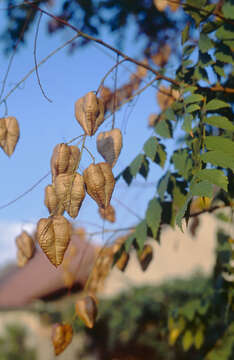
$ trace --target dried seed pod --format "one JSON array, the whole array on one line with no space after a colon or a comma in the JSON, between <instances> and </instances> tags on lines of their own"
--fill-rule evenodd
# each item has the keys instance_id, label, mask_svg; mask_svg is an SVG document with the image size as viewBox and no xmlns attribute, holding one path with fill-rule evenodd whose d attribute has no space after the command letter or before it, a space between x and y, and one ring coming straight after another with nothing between
<instances>
[{"instance_id":1,"label":"dried seed pod","mask_svg":"<svg viewBox=\"0 0 234 360\"><path fill-rule=\"evenodd\" d=\"M5 118L0 118L0 146L3 146L7 135L7 131L6 126Z\"/></svg>"},{"instance_id":2,"label":"dried seed pod","mask_svg":"<svg viewBox=\"0 0 234 360\"><path fill-rule=\"evenodd\" d=\"M35 249L35 245L33 240L31 236L25 231L24 231L19 235L15 238L16 244L21 253L28 259L29 259L33 256Z\"/></svg>"},{"instance_id":3,"label":"dried seed pod","mask_svg":"<svg viewBox=\"0 0 234 360\"><path fill-rule=\"evenodd\" d=\"M110 165L107 163L100 163L98 164L92 164L86 169L85 169L83 174L87 192L97 203L99 207L105 208L109 205L114 188L115 182L113 174Z\"/></svg>"},{"instance_id":4,"label":"dried seed pod","mask_svg":"<svg viewBox=\"0 0 234 360\"><path fill-rule=\"evenodd\" d=\"M168 61L168 59L171 53L171 48L168 44L164 44L155 54L151 56L152 61L157 65L160 67L162 67L166 65Z\"/></svg>"},{"instance_id":5,"label":"dried seed pod","mask_svg":"<svg viewBox=\"0 0 234 360\"><path fill-rule=\"evenodd\" d=\"M45 189L45 197L44 201L45 205L48 209L50 214L57 215L62 215L64 212L64 207L62 203L61 203L56 195L55 189L54 185L48 185Z\"/></svg>"},{"instance_id":6,"label":"dried seed pod","mask_svg":"<svg viewBox=\"0 0 234 360\"><path fill-rule=\"evenodd\" d=\"M111 204L110 203L108 207L104 209L99 207L99 213L102 218L105 219L110 222L114 223L116 220L115 214L115 210Z\"/></svg>"},{"instance_id":7,"label":"dried seed pod","mask_svg":"<svg viewBox=\"0 0 234 360\"><path fill-rule=\"evenodd\" d=\"M62 174L59 174L55 179L55 192L58 199L63 205L65 207L70 201L72 184L73 182L73 175L70 175L66 173Z\"/></svg>"},{"instance_id":8,"label":"dried seed pod","mask_svg":"<svg viewBox=\"0 0 234 360\"><path fill-rule=\"evenodd\" d=\"M86 295L81 297L77 300L75 308L76 308L76 313L85 324L88 328L92 328L94 325L97 315L97 301L95 296L93 295Z\"/></svg>"},{"instance_id":9,"label":"dried seed pod","mask_svg":"<svg viewBox=\"0 0 234 360\"><path fill-rule=\"evenodd\" d=\"M69 146L64 143L60 143L62 144L57 144L54 149L53 152L51 159L51 168L53 180L54 182L55 177L60 174L63 173L65 173L69 165L70 155L70 150Z\"/></svg>"},{"instance_id":10,"label":"dried seed pod","mask_svg":"<svg viewBox=\"0 0 234 360\"><path fill-rule=\"evenodd\" d=\"M107 208L110 203L115 184L115 180L113 175L111 167L108 163L102 162L98 164L101 169L103 175L105 180L105 188L104 186L105 194L105 202L102 207Z\"/></svg>"},{"instance_id":11,"label":"dried seed pod","mask_svg":"<svg viewBox=\"0 0 234 360\"><path fill-rule=\"evenodd\" d=\"M144 78L147 74L148 70L145 67L138 65L136 74L140 79ZM142 62L143 64L148 65L148 60L146 59L145 58Z\"/></svg>"},{"instance_id":12,"label":"dried seed pod","mask_svg":"<svg viewBox=\"0 0 234 360\"><path fill-rule=\"evenodd\" d=\"M18 267L23 267L27 264L28 260L28 259L21 250L22 249L18 249L17 254L17 263Z\"/></svg>"},{"instance_id":13,"label":"dried seed pod","mask_svg":"<svg viewBox=\"0 0 234 360\"><path fill-rule=\"evenodd\" d=\"M63 324L55 323L52 329L52 342L54 347L54 351L55 355L58 355L63 352L70 343L71 343L73 335L73 330L71 325L69 324Z\"/></svg>"},{"instance_id":14,"label":"dried seed pod","mask_svg":"<svg viewBox=\"0 0 234 360\"><path fill-rule=\"evenodd\" d=\"M156 8L160 11L164 11L168 4L168 0L154 0L154 4Z\"/></svg>"},{"instance_id":15,"label":"dried seed pod","mask_svg":"<svg viewBox=\"0 0 234 360\"><path fill-rule=\"evenodd\" d=\"M123 251L120 257L116 263L117 268L121 271L124 272L126 268L129 261L129 254L127 252Z\"/></svg>"},{"instance_id":16,"label":"dried seed pod","mask_svg":"<svg viewBox=\"0 0 234 360\"><path fill-rule=\"evenodd\" d=\"M94 135L98 128L102 123L104 120L104 104L102 100L97 98L94 92L90 91L92 92L89 92L83 97L77 100L75 104L75 115L77 120L84 130L86 134L90 136Z\"/></svg>"},{"instance_id":17,"label":"dried seed pod","mask_svg":"<svg viewBox=\"0 0 234 360\"><path fill-rule=\"evenodd\" d=\"M122 148L122 134L120 130L116 128L110 131L103 132L99 133L98 137L97 138L97 149L98 151L109 164L113 167L115 164L119 156L120 152Z\"/></svg>"},{"instance_id":18,"label":"dried seed pod","mask_svg":"<svg viewBox=\"0 0 234 360\"><path fill-rule=\"evenodd\" d=\"M73 176L73 179L70 193L70 197L69 201L66 202L65 207L66 210L69 215L73 218L77 216L82 204L85 197L86 192L85 189L84 180L83 176L77 173Z\"/></svg>"},{"instance_id":19,"label":"dried seed pod","mask_svg":"<svg viewBox=\"0 0 234 360\"><path fill-rule=\"evenodd\" d=\"M57 267L61 264L66 250L70 240L70 225L68 221L65 217L61 216L55 216L51 219L40 219L37 225L37 238L40 245L42 249L46 255L53 265Z\"/></svg>"},{"instance_id":20,"label":"dried seed pod","mask_svg":"<svg viewBox=\"0 0 234 360\"><path fill-rule=\"evenodd\" d=\"M68 166L66 173L71 174L73 174L77 169L80 156L80 151L78 147L71 145L73 146L69 146L70 152L70 154Z\"/></svg>"},{"instance_id":21,"label":"dried seed pod","mask_svg":"<svg viewBox=\"0 0 234 360\"><path fill-rule=\"evenodd\" d=\"M142 271L145 271L148 267L153 258L153 249L151 245L147 244L145 246L144 244L143 250L138 254L138 258Z\"/></svg>"},{"instance_id":22,"label":"dried seed pod","mask_svg":"<svg viewBox=\"0 0 234 360\"><path fill-rule=\"evenodd\" d=\"M1 144L2 147L5 152L8 156L11 156L14 151L14 150L19 138L19 127L17 119L15 117L9 116L10 117L1 118L4 119L6 130L6 134L3 136L6 136L2 139ZM2 130L4 133L4 128L3 121L2 119L2 126L3 130Z\"/></svg>"}]
</instances>

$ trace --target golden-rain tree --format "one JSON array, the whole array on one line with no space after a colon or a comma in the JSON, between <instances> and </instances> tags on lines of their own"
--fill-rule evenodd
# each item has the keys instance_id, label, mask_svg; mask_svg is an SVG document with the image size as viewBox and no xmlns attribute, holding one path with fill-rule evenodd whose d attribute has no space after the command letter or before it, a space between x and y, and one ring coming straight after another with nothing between
<instances>
[{"instance_id":1,"label":"golden-rain tree","mask_svg":"<svg viewBox=\"0 0 234 360\"><path fill-rule=\"evenodd\" d=\"M91 91L83 95L75 104L75 115L84 132L80 137L81 143L79 148L69 143L58 144L54 150L51 160L52 183L45 188L45 203L50 213L48 218L39 220L37 228L37 240L50 261L57 267L61 264L70 239L71 227L68 218L63 215L65 211L71 218L76 218L87 192L98 205L101 216L114 222L115 215L110 203L113 190L121 177L130 187L134 178L139 174L146 179L152 168L159 165L163 170L168 154L165 139L177 140L178 128L182 135L179 143L170 158L170 166L158 182L155 194L148 204L144 218L125 235L117 239L113 246L102 249L98 257L83 294L77 301L76 312L89 328L94 325L98 306L96 294L104 271L106 276L114 262L122 270L126 267L131 248L136 249L141 266L144 271L152 259L152 249L146 242L149 236L159 242L161 229L164 223L174 228L178 225L183 231L183 222L193 222L193 232L198 224L199 215L205 212L214 213L218 210L226 208L232 220L234 188L234 141L233 107L234 93L233 83L234 17L234 5L232 0L223 1L197 0L176 1L172 0L136 1L133 5L120 1L95 1L84 2L64 1L61 13L57 17L43 6L43 1L10 2L8 9L9 19L15 21L17 31L11 31L6 35L16 51L35 18L39 17L36 36L37 37L41 15L49 17L48 28L50 34L66 27L73 30L75 36L69 43L78 37L83 38L83 45L93 41L117 54L117 62L105 75L96 92ZM220 241L228 250L230 255L227 261L219 261L220 277L219 286L215 281L212 296L204 294L204 299L194 301L170 316L168 324L169 340L172 347L179 340L186 352L193 346L198 350L205 344L206 318L218 311L221 317L226 313L226 322L219 334L225 344L221 359L230 358L232 344L230 338L233 327L233 285L222 277L221 270L232 271L230 264L232 240L228 235ZM114 178L112 168L118 160L122 145L122 133L115 125L114 113L120 108L151 85L157 86L157 100L161 110L158 114L146 114L146 119L153 132L134 159ZM101 9L118 9L108 24L112 31L124 29L129 15L134 15L140 33L147 37L147 45L144 49L144 61L130 57L126 53L106 43L98 37L98 29L91 24L95 15L100 23L105 23ZM14 118L6 116L0 120L0 145L9 157L14 150L19 135L18 124ZM126 84L112 90L104 85L106 77L124 62L131 62L138 67ZM79 166L83 151L89 151L85 144L87 136L91 137L97 132L97 149L106 161L96 164L91 153L92 163L81 173ZM72 330L70 324L57 324L52 335L56 354L60 353L71 342ZM33 254L30 240L23 235L18 240L20 265L24 265ZM204 356L208 360L217 359L216 337ZM112 127L108 132L100 132L99 127L109 116L113 116ZM169 75L168 62L171 56L176 56L178 65L173 75ZM169 36L171 30L181 37L181 52L173 47L173 36ZM83 8L79 26L73 25L77 6ZM181 12L178 23L172 21L171 12ZM26 254L24 241L29 241L26 246L31 250L30 256ZM35 55L35 67L32 71L37 71L42 62L38 64ZM147 70L153 77L151 81L146 81ZM0 101L5 105L11 92ZM21 11L21 21L17 17L17 11ZM38 75L38 81L44 96L44 92Z\"/></svg>"}]
</instances>

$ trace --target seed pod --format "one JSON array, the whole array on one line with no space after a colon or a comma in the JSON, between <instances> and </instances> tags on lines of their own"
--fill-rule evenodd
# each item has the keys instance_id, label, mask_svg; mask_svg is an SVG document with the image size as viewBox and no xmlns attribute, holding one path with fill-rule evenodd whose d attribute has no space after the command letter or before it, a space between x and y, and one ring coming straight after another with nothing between
<instances>
[{"instance_id":1,"label":"seed pod","mask_svg":"<svg viewBox=\"0 0 234 360\"><path fill-rule=\"evenodd\" d=\"M94 135L98 128L102 123L104 120L104 104L102 100L97 98L94 92L90 91L92 92L89 92L83 97L77 100L75 104L75 115L77 120L84 130L86 134L90 136Z\"/></svg>"},{"instance_id":2,"label":"seed pod","mask_svg":"<svg viewBox=\"0 0 234 360\"><path fill-rule=\"evenodd\" d=\"M44 201L45 205L48 209L50 214L55 215L62 215L64 212L64 207L62 203L59 200L56 195L55 189L54 185L48 185L45 189L45 197Z\"/></svg>"},{"instance_id":3,"label":"seed pod","mask_svg":"<svg viewBox=\"0 0 234 360\"><path fill-rule=\"evenodd\" d=\"M154 0L154 4L156 8L160 11L164 11L168 4L168 0Z\"/></svg>"},{"instance_id":4,"label":"seed pod","mask_svg":"<svg viewBox=\"0 0 234 360\"><path fill-rule=\"evenodd\" d=\"M108 207L104 209L99 207L99 213L102 218L105 219L110 222L114 223L116 220L115 214L115 210L111 204L110 203Z\"/></svg>"},{"instance_id":5,"label":"seed pod","mask_svg":"<svg viewBox=\"0 0 234 360\"><path fill-rule=\"evenodd\" d=\"M55 179L55 192L58 199L63 205L65 208L66 206L66 204L70 202L71 191L73 179L73 175L70 175L66 173L62 174L59 174Z\"/></svg>"},{"instance_id":6,"label":"seed pod","mask_svg":"<svg viewBox=\"0 0 234 360\"><path fill-rule=\"evenodd\" d=\"M70 225L68 221L65 217L61 216L55 216L51 219L40 219L37 225L37 238L40 245L42 249L46 255L53 265L57 267L61 264L66 250L70 240Z\"/></svg>"},{"instance_id":7,"label":"seed pod","mask_svg":"<svg viewBox=\"0 0 234 360\"><path fill-rule=\"evenodd\" d=\"M35 245L33 240L31 236L25 231L24 230L21 234L16 237L15 241L18 248L24 256L28 259L29 259L33 256L35 248Z\"/></svg>"},{"instance_id":8,"label":"seed pod","mask_svg":"<svg viewBox=\"0 0 234 360\"><path fill-rule=\"evenodd\" d=\"M5 152L8 156L11 156L14 151L14 150L19 138L19 127L17 119L15 117L9 116L10 117L1 118L4 119L6 129L5 138L2 139L1 144L2 147ZM3 121L2 119L2 124L3 132L4 134L4 128Z\"/></svg>"},{"instance_id":9,"label":"seed pod","mask_svg":"<svg viewBox=\"0 0 234 360\"><path fill-rule=\"evenodd\" d=\"M71 145L73 146L69 146L70 152L70 154L68 166L66 173L71 174L73 174L77 169L78 163L80 156L80 152L79 147Z\"/></svg>"},{"instance_id":10,"label":"seed pod","mask_svg":"<svg viewBox=\"0 0 234 360\"><path fill-rule=\"evenodd\" d=\"M84 296L79 298L76 303L76 313L85 324L88 328L92 328L94 325L97 315L97 301L94 295L86 295Z\"/></svg>"},{"instance_id":11,"label":"seed pod","mask_svg":"<svg viewBox=\"0 0 234 360\"><path fill-rule=\"evenodd\" d=\"M28 260L28 259L20 249L18 249L17 254L17 263L18 267L23 267L27 264Z\"/></svg>"},{"instance_id":12,"label":"seed pod","mask_svg":"<svg viewBox=\"0 0 234 360\"><path fill-rule=\"evenodd\" d=\"M53 152L51 159L51 168L53 180L54 181L56 176L62 173L65 173L69 165L70 155L70 150L69 146L63 143L59 144L57 144L54 149Z\"/></svg>"},{"instance_id":13,"label":"seed pod","mask_svg":"<svg viewBox=\"0 0 234 360\"><path fill-rule=\"evenodd\" d=\"M110 131L103 132L99 133L98 137L97 138L97 149L98 151L109 164L113 167L115 164L119 156L120 152L122 148L122 134L120 130L116 128Z\"/></svg>"},{"instance_id":14,"label":"seed pod","mask_svg":"<svg viewBox=\"0 0 234 360\"><path fill-rule=\"evenodd\" d=\"M73 335L73 330L71 325L69 324L63 324L55 323L52 329L52 342L54 347L54 351L55 355L58 355L63 352L70 343L71 343Z\"/></svg>"},{"instance_id":15,"label":"seed pod","mask_svg":"<svg viewBox=\"0 0 234 360\"><path fill-rule=\"evenodd\" d=\"M105 208L109 205L114 187L115 183L114 177L110 165L107 163L100 163L98 164L92 164L86 169L85 169L83 174L87 192L97 203L99 207Z\"/></svg>"},{"instance_id":16,"label":"seed pod","mask_svg":"<svg viewBox=\"0 0 234 360\"><path fill-rule=\"evenodd\" d=\"M121 271L124 272L126 268L129 261L129 254L127 252L123 251L120 257L116 263L117 268Z\"/></svg>"},{"instance_id":17,"label":"seed pod","mask_svg":"<svg viewBox=\"0 0 234 360\"><path fill-rule=\"evenodd\" d=\"M85 189L84 180L83 176L77 173L73 176L73 181L72 183L69 201L66 202L65 207L66 210L71 217L74 218L77 216L82 204L86 194Z\"/></svg>"},{"instance_id":18,"label":"seed pod","mask_svg":"<svg viewBox=\"0 0 234 360\"><path fill-rule=\"evenodd\" d=\"M138 258L142 271L145 271L148 267L153 258L153 249L151 245L147 244L145 246L144 244L143 250L138 254Z\"/></svg>"}]
</instances>

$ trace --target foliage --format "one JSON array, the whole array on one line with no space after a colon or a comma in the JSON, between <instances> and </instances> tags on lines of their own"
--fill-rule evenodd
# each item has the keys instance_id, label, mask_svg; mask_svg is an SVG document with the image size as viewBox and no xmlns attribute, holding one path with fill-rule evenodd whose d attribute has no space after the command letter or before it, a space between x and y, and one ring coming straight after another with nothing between
<instances>
[{"instance_id":1,"label":"foliage","mask_svg":"<svg viewBox=\"0 0 234 360\"><path fill-rule=\"evenodd\" d=\"M0 338L0 360L36 360L36 351L33 347L29 346L26 343L27 332L23 326L16 324L8 324L4 330L4 334Z\"/></svg>"}]
</instances>

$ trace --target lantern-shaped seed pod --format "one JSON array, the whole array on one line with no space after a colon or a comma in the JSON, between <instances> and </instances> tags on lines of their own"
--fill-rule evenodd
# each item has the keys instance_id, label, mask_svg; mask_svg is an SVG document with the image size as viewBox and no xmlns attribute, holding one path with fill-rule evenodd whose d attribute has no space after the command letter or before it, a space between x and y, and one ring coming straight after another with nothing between
<instances>
[{"instance_id":1,"label":"lantern-shaped seed pod","mask_svg":"<svg viewBox=\"0 0 234 360\"><path fill-rule=\"evenodd\" d=\"M85 169L83 174L87 192L97 203L99 207L106 208L110 203L111 198L115 183L114 177L110 165L107 163L100 163L98 164L92 164L86 169Z\"/></svg>"},{"instance_id":2,"label":"lantern-shaped seed pod","mask_svg":"<svg viewBox=\"0 0 234 360\"><path fill-rule=\"evenodd\" d=\"M23 267L27 264L28 260L28 259L20 249L17 252L17 263L18 267Z\"/></svg>"},{"instance_id":3,"label":"lantern-shaped seed pod","mask_svg":"<svg viewBox=\"0 0 234 360\"><path fill-rule=\"evenodd\" d=\"M120 257L116 263L117 268L121 271L124 272L126 268L129 261L129 254L127 252L123 251Z\"/></svg>"},{"instance_id":4,"label":"lantern-shaped seed pod","mask_svg":"<svg viewBox=\"0 0 234 360\"><path fill-rule=\"evenodd\" d=\"M88 328L92 328L94 325L97 315L97 301L94 295L85 295L77 300L76 305L76 313L85 324Z\"/></svg>"},{"instance_id":5,"label":"lantern-shaped seed pod","mask_svg":"<svg viewBox=\"0 0 234 360\"><path fill-rule=\"evenodd\" d=\"M110 203L108 207L104 209L99 207L99 213L102 218L112 223L114 223L116 221L115 210L111 204Z\"/></svg>"},{"instance_id":6,"label":"lantern-shaped seed pod","mask_svg":"<svg viewBox=\"0 0 234 360\"><path fill-rule=\"evenodd\" d=\"M116 128L110 131L103 132L99 133L99 134L97 138L97 149L98 151L107 162L113 167L114 167L119 156L120 152L122 148L122 134L120 130Z\"/></svg>"},{"instance_id":7,"label":"lantern-shaped seed pod","mask_svg":"<svg viewBox=\"0 0 234 360\"><path fill-rule=\"evenodd\" d=\"M115 180L113 175L111 167L108 163L102 162L98 164L101 169L103 175L105 180L105 188L104 186L105 194L105 202L103 206L102 207L106 208L109 206L112 195L114 188L115 184Z\"/></svg>"},{"instance_id":8,"label":"lantern-shaped seed pod","mask_svg":"<svg viewBox=\"0 0 234 360\"><path fill-rule=\"evenodd\" d=\"M69 146L63 143L56 145L53 151L53 153L51 159L51 168L53 180L54 181L56 176L62 173L65 173L69 165L70 154L70 150Z\"/></svg>"},{"instance_id":9,"label":"lantern-shaped seed pod","mask_svg":"<svg viewBox=\"0 0 234 360\"><path fill-rule=\"evenodd\" d=\"M56 195L58 199L63 205L65 208L66 206L66 205L70 203L71 191L73 183L74 176L66 173L58 175L55 179L55 189Z\"/></svg>"},{"instance_id":10,"label":"lantern-shaped seed pod","mask_svg":"<svg viewBox=\"0 0 234 360\"><path fill-rule=\"evenodd\" d=\"M19 127L17 119L14 117L11 116L3 118L5 123L6 131L5 138L1 140L1 145L3 149L8 156L11 156L14 151L14 150L19 138ZM4 127L3 122L2 120L2 127Z\"/></svg>"},{"instance_id":11,"label":"lantern-shaped seed pod","mask_svg":"<svg viewBox=\"0 0 234 360\"><path fill-rule=\"evenodd\" d=\"M54 185L48 185L45 189L45 197L44 201L45 205L48 209L50 214L55 215L61 215L63 214L65 209L64 208L63 203L59 201L58 197L56 196L55 187Z\"/></svg>"},{"instance_id":12,"label":"lantern-shaped seed pod","mask_svg":"<svg viewBox=\"0 0 234 360\"><path fill-rule=\"evenodd\" d=\"M35 245L33 240L31 236L25 231L23 231L20 235L16 237L15 241L18 248L23 254L27 259L29 259L33 256L35 248Z\"/></svg>"},{"instance_id":13,"label":"lantern-shaped seed pod","mask_svg":"<svg viewBox=\"0 0 234 360\"><path fill-rule=\"evenodd\" d=\"M73 218L77 216L82 204L85 197L86 191L85 193L85 188L83 176L77 173L73 176L72 186L71 187L70 196L65 205L65 208L68 214Z\"/></svg>"},{"instance_id":14,"label":"lantern-shaped seed pod","mask_svg":"<svg viewBox=\"0 0 234 360\"><path fill-rule=\"evenodd\" d=\"M54 347L54 351L55 355L58 355L64 351L67 346L71 343L73 335L73 330L71 325L69 324L61 324L57 323L53 325L52 332L52 342Z\"/></svg>"},{"instance_id":15,"label":"lantern-shaped seed pod","mask_svg":"<svg viewBox=\"0 0 234 360\"><path fill-rule=\"evenodd\" d=\"M70 152L70 153L69 161L66 173L71 174L73 174L77 169L80 156L80 152L79 147L71 145L73 146L69 146Z\"/></svg>"},{"instance_id":16,"label":"lantern-shaped seed pod","mask_svg":"<svg viewBox=\"0 0 234 360\"><path fill-rule=\"evenodd\" d=\"M153 258L153 249L151 245L147 244L145 246L144 244L143 250L138 254L138 258L142 271L146 271L146 270L148 267Z\"/></svg>"},{"instance_id":17,"label":"lantern-shaped seed pod","mask_svg":"<svg viewBox=\"0 0 234 360\"><path fill-rule=\"evenodd\" d=\"M55 267L59 266L62 262L64 255L70 240L70 225L68 221L65 217L61 216L55 216L51 219L40 219L37 225L37 238L40 245L42 249L48 258Z\"/></svg>"},{"instance_id":18,"label":"lantern-shaped seed pod","mask_svg":"<svg viewBox=\"0 0 234 360\"><path fill-rule=\"evenodd\" d=\"M104 104L102 100L102 99L97 98L95 93L93 92L89 92L83 97L77 100L75 104L75 115L77 120L82 127L86 134L90 136L94 135L98 128L102 123L104 120Z\"/></svg>"}]
</instances>

